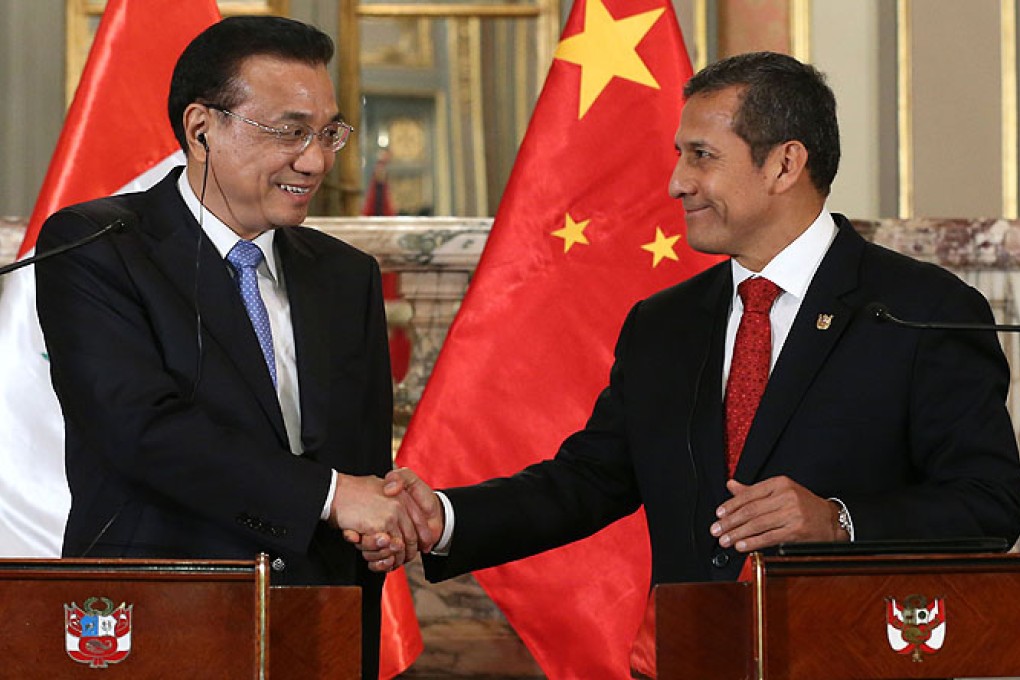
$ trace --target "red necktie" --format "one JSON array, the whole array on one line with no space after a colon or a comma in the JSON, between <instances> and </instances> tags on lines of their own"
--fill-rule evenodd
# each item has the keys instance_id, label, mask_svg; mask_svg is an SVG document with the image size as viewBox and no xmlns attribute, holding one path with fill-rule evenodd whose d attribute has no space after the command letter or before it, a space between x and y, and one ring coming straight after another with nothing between
<instances>
[{"instance_id":1,"label":"red necktie","mask_svg":"<svg viewBox=\"0 0 1020 680\"><path fill-rule=\"evenodd\" d=\"M756 411L768 381L771 357L771 328L769 312L773 303L781 290L776 284L764 278L756 277L744 280L737 288L744 307L734 344L731 367L727 384L724 403L726 422L726 449L728 474L732 478Z\"/></svg>"}]
</instances>

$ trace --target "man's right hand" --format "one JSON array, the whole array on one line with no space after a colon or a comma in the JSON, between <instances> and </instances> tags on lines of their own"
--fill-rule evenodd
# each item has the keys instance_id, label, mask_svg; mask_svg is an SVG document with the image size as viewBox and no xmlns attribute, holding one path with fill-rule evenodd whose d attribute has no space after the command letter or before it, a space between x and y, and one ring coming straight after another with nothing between
<instances>
[{"instance_id":1,"label":"man's right hand","mask_svg":"<svg viewBox=\"0 0 1020 680\"><path fill-rule=\"evenodd\" d=\"M386 496L401 503L417 532L417 548L424 552L430 551L443 533L444 523L443 507L434 491L409 469L399 468L388 473L384 481L383 489ZM393 544L392 537L382 533L367 533L354 530L345 530L344 537L359 549L373 571L389 571L412 559L414 554L401 553Z\"/></svg>"},{"instance_id":2,"label":"man's right hand","mask_svg":"<svg viewBox=\"0 0 1020 680\"><path fill-rule=\"evenodd\" d=\"M380 563L376 571L385 571L413 559L417 554L420 534L430 545L434 540L428 530L428 525L422 518L416 504L393 494L384 493L384 480L371 476L360 477L338 474L336 491L332 502L329 523L343 531L346 539L350 540L350 535L356 534L376 546L380 554L375 561Z\"/></svg>"}]
</instances>

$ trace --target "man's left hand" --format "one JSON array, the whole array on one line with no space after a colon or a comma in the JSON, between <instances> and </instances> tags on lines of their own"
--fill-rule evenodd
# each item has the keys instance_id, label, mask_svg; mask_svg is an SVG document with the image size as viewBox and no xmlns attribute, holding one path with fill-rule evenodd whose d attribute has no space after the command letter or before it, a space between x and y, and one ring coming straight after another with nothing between
<instances>
[{"instance_id":1,"label":"man's left hand","mask_svg":"<svg viewBox=\"0 0 1020 680\"><path fill-rule=\"evenodd\" d=\"M745 485L731 479L727 483L727 488L734 496L716 509L717 520L710 528L711 533L723 548L734 547L738 552L745 553L789 542L829 541L848 540L846 533L838 528L837 509L833 502L817 496L787 477L782 476L767 479L752 485Z\"/></svg>"}]
</instances>

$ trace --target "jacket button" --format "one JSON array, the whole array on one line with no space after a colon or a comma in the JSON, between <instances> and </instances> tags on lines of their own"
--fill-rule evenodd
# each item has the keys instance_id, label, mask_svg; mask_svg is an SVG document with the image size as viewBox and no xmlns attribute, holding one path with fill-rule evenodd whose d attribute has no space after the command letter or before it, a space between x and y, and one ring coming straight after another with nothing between
<instances>
[{"instance_id":1,"label":"jacket button","mask_svg":"<svg viewBox=\"0 0 1020 680\"><path fill-rule=\"evenodd\" d=\"M271 563L271 568L275 571L280 572L284 571L286 567L286 563L283 559L278 557L274 559Z\"/></svg>"},{"instance_id":2,"label":"jacket button","mask_svg":"<svg viewBox=\"0 0 1020 680\"><path fill-rule=\"evenodd\" d=\"M728 565L730 558L728 554L723 552L721 552L714 555L711 560L712 565L718 568L722 568Z\"/></svg>"}]
</instances>

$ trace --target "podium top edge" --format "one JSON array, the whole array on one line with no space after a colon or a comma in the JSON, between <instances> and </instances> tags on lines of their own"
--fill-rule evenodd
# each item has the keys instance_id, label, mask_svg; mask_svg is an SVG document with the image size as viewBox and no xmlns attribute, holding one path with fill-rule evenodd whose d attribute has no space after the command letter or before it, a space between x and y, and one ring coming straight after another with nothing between
<instances>
[{"instance_id":1,"label":"podium top edge","mask_svg":"<svg viewBox=\"0 0 1020 680\"><path fill-rule=\"evenodd\" d=\"M135 572L141 574L171 573L176 574L194 573L219 574L237 574L250 575L255 573L257 566L257 560L196 560L83 558L73 559L20 558L15 559L0 559L0 577L5 572L95 572L114 573Z\"/></svg>"}]
</instances>

